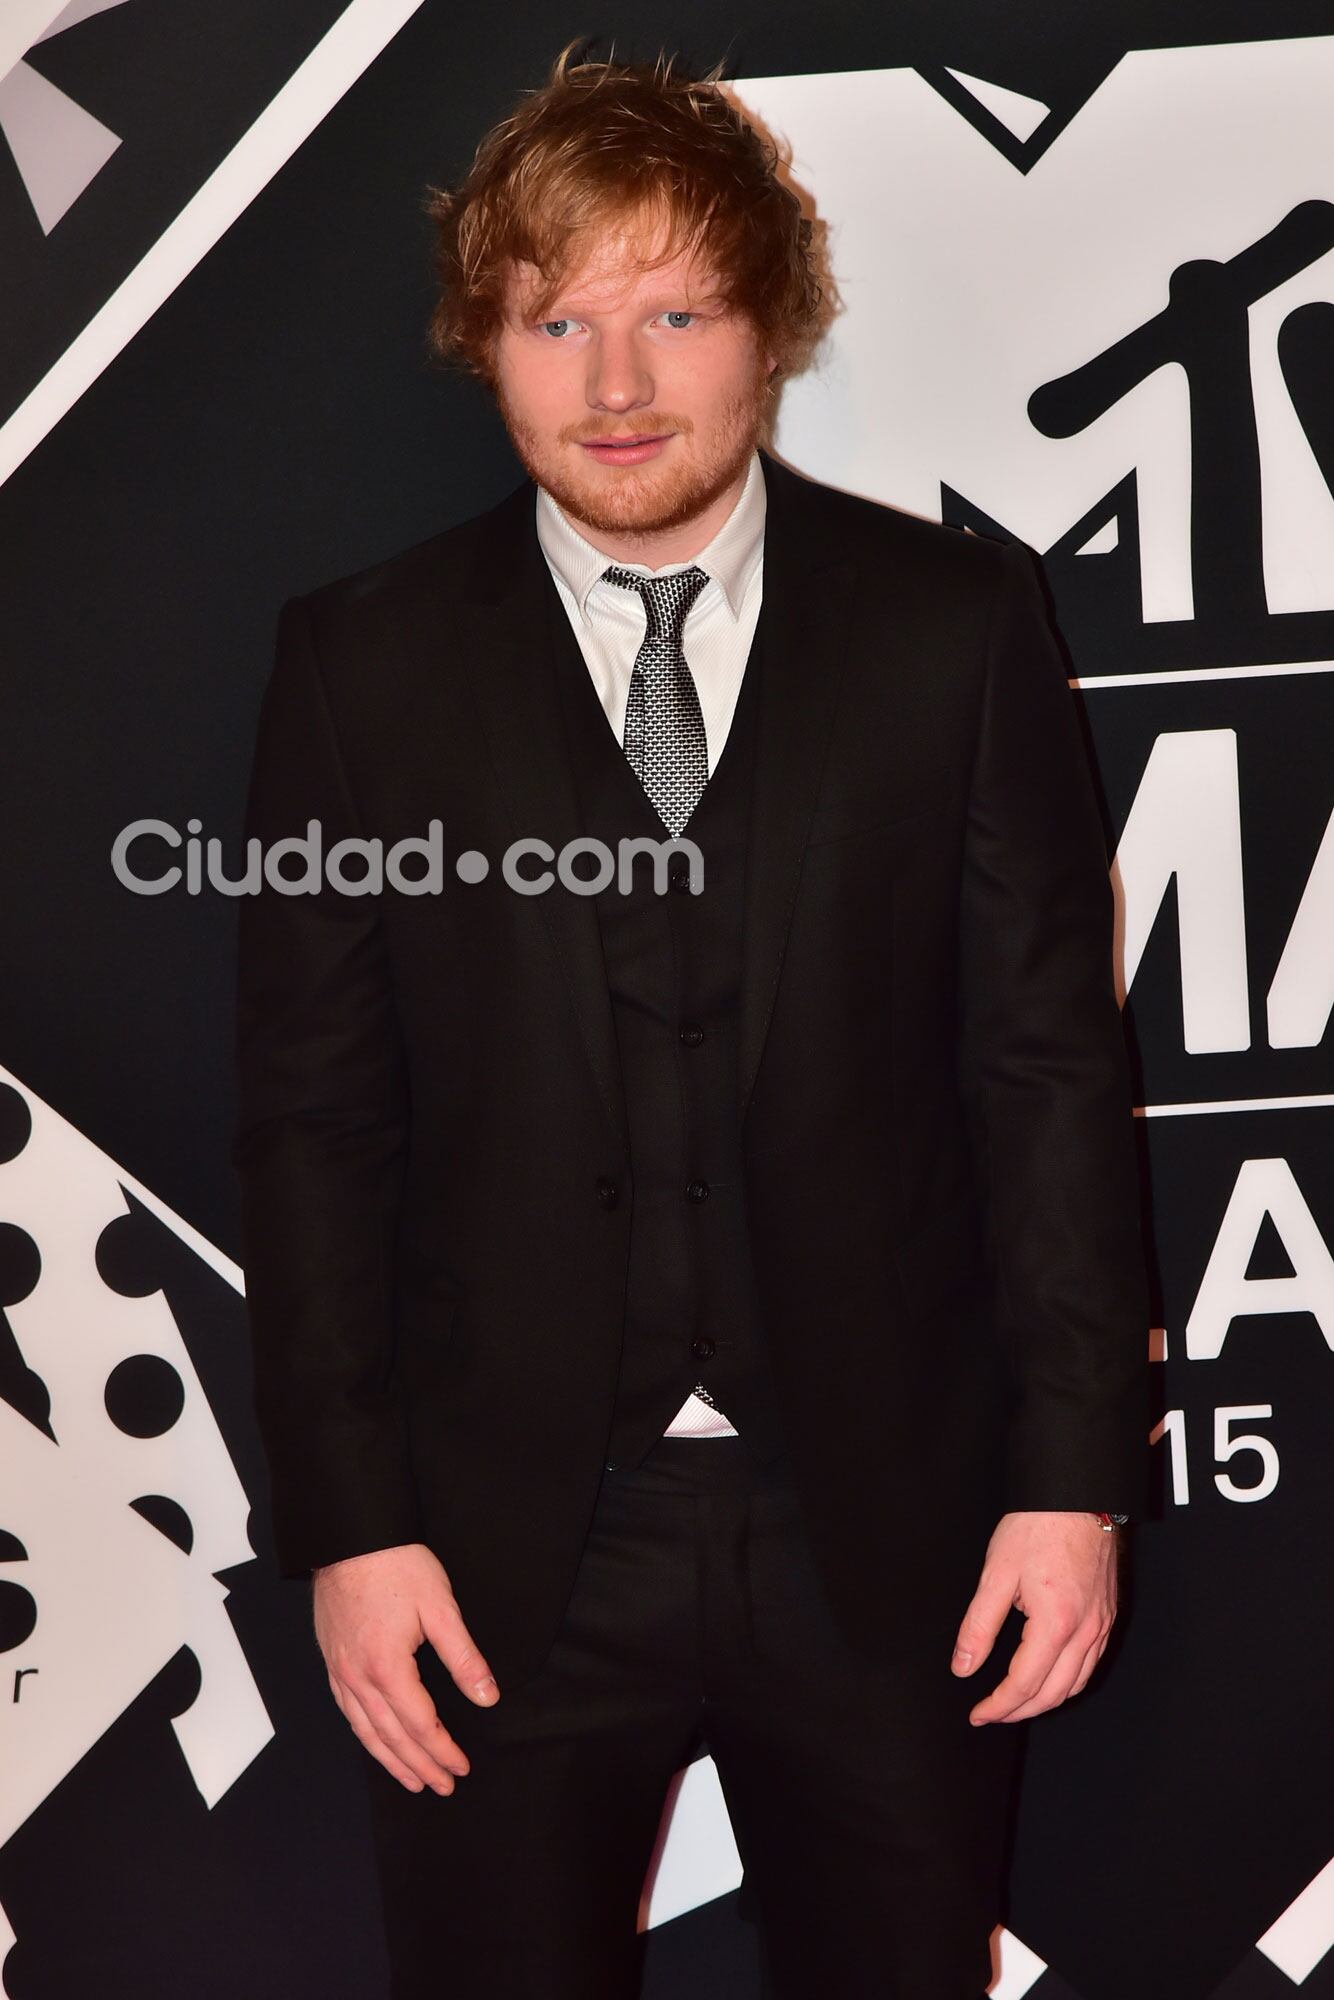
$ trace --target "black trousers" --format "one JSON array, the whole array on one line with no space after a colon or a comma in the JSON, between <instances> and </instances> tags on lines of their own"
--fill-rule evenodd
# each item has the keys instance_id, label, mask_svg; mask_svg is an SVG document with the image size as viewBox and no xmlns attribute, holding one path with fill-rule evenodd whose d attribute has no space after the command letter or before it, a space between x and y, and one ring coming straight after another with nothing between
<instances>
[{"instance_id":1,"label":"black trousers","mask_svg":"<svg viewBox=\"0 0 1334 2000\"><path fill-rule=\"evenodd\" d=\"M773 2000L978 2000L991 1980L990 1931L1000 1919L1003 1866L1026 1723L970 1726L967 1712L1003 1675L1023 1622L1013 1609L986 1664L972 1677L956 1678L937 1640L889 1670L854 1652L832 1620L811 1557L785 1458L761 1467L739 1439L663 1440L636 1469L606 1474L566 1615L542 1670L484 1711L460 1695L428 1644L418 1654L419 1672L473 1768L450 1796L410 1792L365 1755L394 2000L635 2000L641 1975L640 1897L670 1779L703 1743L714 1758L746 1875L741 1900L757 1914Z\"/></svg>"}]
</instances>

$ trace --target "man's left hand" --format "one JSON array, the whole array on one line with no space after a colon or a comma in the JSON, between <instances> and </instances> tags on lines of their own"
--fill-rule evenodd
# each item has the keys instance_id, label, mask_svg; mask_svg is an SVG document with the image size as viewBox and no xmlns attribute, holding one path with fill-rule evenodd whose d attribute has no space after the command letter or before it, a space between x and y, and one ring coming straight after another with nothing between
<instances>
[{"instance_id":1,"label":"man's left hand","mask_svg":"<svg viewBox=\"0 0 1334 2000\"><path fill-rule=\"evenodd\" d=\"M970 1722L1017 1721L1057 1706L1084 1687L1105 1648L1117 1610L1116 1534L1104 1531L1091 1512L1021 1511L1004 1514L989 1541L979 1585L962 1619L951 1664L958 1677L974 1672L985 1660L1012 1605L1018 1605L1027 1620L1004 1679L970 1711Z\"/></svg>"}]
</instances>

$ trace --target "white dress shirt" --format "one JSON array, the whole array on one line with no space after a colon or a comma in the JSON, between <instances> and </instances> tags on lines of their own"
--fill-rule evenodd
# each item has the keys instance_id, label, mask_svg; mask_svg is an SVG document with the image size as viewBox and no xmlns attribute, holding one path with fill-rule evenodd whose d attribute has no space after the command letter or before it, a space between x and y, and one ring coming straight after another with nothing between
<instances>
[{"instance_id":1,"label":"white dress shirt","mask_svg":"<svg viewBox=\"0 0 1334 2000\"><path fill-rule=\"evenodd\" d=\"M706 734L709 775L715 770L727 737L752 644L762 595L766 490L758 451L752 453L743 490L731 514L708 545L690 560L653 569L641 563L623 562L619 566L645 576L665 576L696 565L711 578L688 611L681 642L699 696ZM641 596L621 586L601 581L603 571L615 560L585 540L546 489L537 487L536 524L542 550L610 726L622 745L632 667L646 634L646 610ZM702 1437L737 1434L727 1418L692 1393L667 1429L667 1436Z\"/></svg>"}]
</instances>

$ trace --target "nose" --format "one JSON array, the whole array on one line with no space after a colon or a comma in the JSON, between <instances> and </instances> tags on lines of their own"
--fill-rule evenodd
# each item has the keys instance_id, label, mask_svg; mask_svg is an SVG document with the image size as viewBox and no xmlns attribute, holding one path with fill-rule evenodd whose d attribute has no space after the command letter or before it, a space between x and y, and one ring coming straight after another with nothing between
<instances>
[{"instance_id":1,"label":"nose","mask_svg":"<svg viewBox=\"0 0 1334 2000\"><path fill-rule=\"evenodd\" d=\"M586 395L588 407L618 414L651 404L654 393L654 381L647 355L632 332L605 330L590 350Z\"/></svg>"}]
</instances>

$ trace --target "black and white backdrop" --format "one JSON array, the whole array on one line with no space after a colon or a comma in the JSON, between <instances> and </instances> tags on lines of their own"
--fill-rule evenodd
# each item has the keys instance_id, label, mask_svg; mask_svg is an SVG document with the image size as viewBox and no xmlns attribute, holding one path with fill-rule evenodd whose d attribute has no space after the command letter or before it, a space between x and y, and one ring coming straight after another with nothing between
<instances>
[{"instance_id":1,"label":"black and white backdrop","mask_svg":"<svg viewBox=\"0 0 1334 2000\"><path fill-rule=\"evenodd\" d=\"M116 835L144 818L238 854L244 780L280 602L494 503L520 476L485 396L427 366L427 183L460 176L481 133L578 33L621 55L726 58L737 96L792 146L794 174L828 222L846 307L818 370L785 391L778 453L824 481L1041 551L1103 790L1154 1272L1155 1518L1137 1527L1114 1644L1085 1697L1031 1724L1006 1926L995 1937L999 2000L1330 2000L1334 1993L1332 1478L1334 823L1334 16L1328 0L1120 0L1090 11L1047 0L696 4L471 8L443 0L8 0L0 20L0 642L3 646L0 1068L0 1988L8 2000L376 1999L385 1989L356 1745L328 1697L303 1589L273 1576L263 1470L249 1408L237 1194L228 1160L235 903L205 886L132 895L110 866ZM706 1759L681 1775L644 1901L652 2000L756 1996L753 1937L736 1912L739 1865ZM185 858L158 839L135 849L145 875Z\"/></svg>"}]
</instances>

